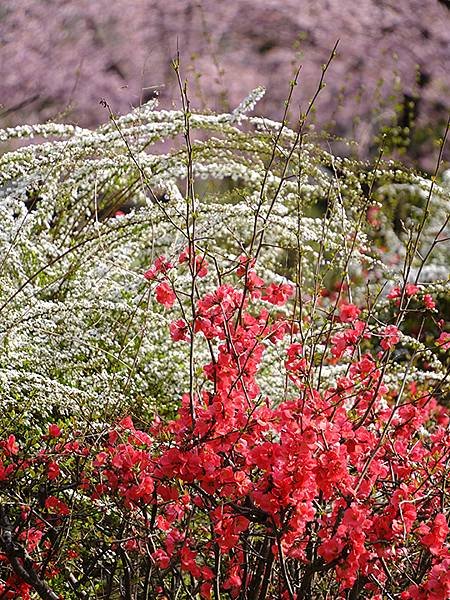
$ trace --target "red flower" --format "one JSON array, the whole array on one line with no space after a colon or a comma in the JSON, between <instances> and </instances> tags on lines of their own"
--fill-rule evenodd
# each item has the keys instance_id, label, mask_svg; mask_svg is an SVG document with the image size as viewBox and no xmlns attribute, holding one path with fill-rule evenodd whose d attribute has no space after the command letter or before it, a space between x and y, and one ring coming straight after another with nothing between
<instances>
[{"instance_id":1,"label":"red flower","mask_svg":"<svg viewBox=\"0 0 450 600\"><path fill-rule=\"evenodd\" d=\"M16 441L15 435L10 434L4 445L7 451L10 455L17 455L19 451L19 445Z\"/></svg>"},{"instance_id":2,"label":"red flower","mask_svg":"<svg viewBox=\"0 0 450 600\"><path fill-rule=\"evenodd\" d=\"M256 262L254 258L250 258L244 255L240 255L238 259L240 264L236 271L236 273L238 277L242 277L245 273L247 268L248 270L253 268Z\"/></svg>"},{"instance_id":3,"label":"red flower","mask_svg":"<svg viewBox=\"0 0 450 600\"><path fill-rule=\"evenodd\" d=\"M200 587L200 595L202 599L203 600L210 600L211 598L211 591L212 587L211 583L207 582L204 582ZM202 571L202 579L204 579L204 576Z\"/></svg>"},{"instance_id":4,"label":"red flower","mask_svg":"<svg viewBox=\"0 0 450 600\"><path fill-rule=\"evenodd\" d=\"M444 332L442 332L439 337L436 341L435 344L439 347L445 350L449 350L450 348L450 333Z\"/></svg>"},{"instance_id":5,"label":"red flower","mask_svg":"<svg viewBox=\"0 0 450 600\"><path fill-rule=\"evenodd\" d=\"M287 357L285 362L285 366L288 371L297 371L304 372L307 366L306 361L303 355L303 346L299 343L292 343L287 350Z\"/></svg>"},{"instance_id":6,"label":"red flower","mask_svg":"<svg viewBox=\"0 0 450 600\"><path fill-rule=\"evenodd\" d=\"M361 312L360 309L353 304L343 304L341 306L339 315L341 322L346 322L346 323L355 321L355 320Z\"/></svg>"},{"instance_id":7,"label":"red flower","mask_svg":"<svg viewBox=\"0 0 450 600\"><path fill-rule=\"evenodd\" d=\"M434 300L430 294L425 294L423 298L423 302L425 307L429 310L434 310L436 307L435 301Z\"/></svg>"},{"instance_id":8,"label":"red flower","mask_svg":"<svg viewBox=\"0 0 450 600\"><path fill-rule=\"evenodd\" d=\"M157 566L163 569L165 569L169 567L170 563L170 559L166 552L162 549L158 549L151 555Z\"/></svg>"},{"instance_id":9,"label":"red flower","mask_svg":"<svg viewBox=\"0 0 450 600\"><path fill-rule=\"evenodd\" d=\"M247 278L245 283L247 289L250 293L252 298L259 298L261 295L261 290L264 285L264 280L258 276L254 270L250 269L247 274Z\"/></svg>"},{"instance_id":10,"label":"red flower","mask_svg":"<svg viewBox=\"0 0 450 600\"><path fill-rule=\"evenodd\" d=\"M290 297L294 296L294 287L290 284L278 284L272 283L266 288L265 293L261 299L278 306L284 305Z\"/></svg>"},{"instance_id":11,"label":"red flower","mask_svg":"<svg viewBox=\"0 0 450 600\"><path fill-rule=\"evenodd\" d=\"M208 272L208 264L206 260L203 256L196 256L195 261L195 273L198 277L202 278L206 276Z\"/></svg>"},{"instance_id":12,"label":"red flower","mask_svg":"<svg viewBox=\"0 0 450 600\"><path fill-rule=\"evenodd\" d=\"M183 570L190 572L192 576L198 579L201 575L201 569L197 564L195 560L197 554L189 548L187 546L183 546L181 553L181 566Z\"/></svg>"},{"instance_id":13,"label":"red flower","mask_svg":"<svg viewBox=\"0 0 450 600\"><path fill-rule=\"evenodd\" d=\"M148 281L152 281L156 279L160 273L166 275L170 268L174 266L167 260L166 260L165 256L160 256L155 259L154 263L151 268L144 273L144 278L148 280Z\"/></svg>"},{"instance_id":14,"label":"red flower","mask_svg":"<svg viewBox=\"0 0 450 600\"><path fill-rule=\"evenodd\" d=\"M422 544L428 547L431 553L435 555L438 555L444 544L449 531L446 518L443 513L438 513L433 522L431 528L423 525L421 530L426 534L421 537Z\"/></svg>"},{"instance_id":15,"label":"red flower","mask_svg":"<svg viewBox=\"0 0 450 600\"><path fill-rule=\"evenodd\" d=\"M419 290L420 289L417 285L409 283L410 284L407 284L405 289L406 293L406 295L411 296L415 295Z\"/></svg>"},{"instance_id":16,"label":"red flower","mask_svg":"<svg viewBox=\"0 0 450 600\"><path fill-rule=\"evenodd\" d=\"M194 275L201 278L206 276L208 272L208 264L204 256L196 255L194 261L190 260L190 263L193 269ZM188 262L190 254L190 249L186 248L179 256L179 263L182 264L185 262Z\"/></svg>"},{"instance_id":17,"label":"red flower","mask_svg":"<svg viewBox=\"0 0 450 600\"><path fill-rule=\"evenodd\" d=\"M35 528L30 528L30 529L23 531L19 534L18 539L26 542L26 546L27 552L31 553L36 549L43 536L43 532Z\"/></svg>"},{"instance_id":18,"label":"red flower","mask_svg":"<svg viewBox=\"0 0 450 600\"><path fill-rule=\"evenodd\" d=\"M6 469L19 474L18 487L32 479L36 464L47 465L48 479L61 482L45 503L48 512L33 511L22 500L18 508L23 514L18 530L29 551L37 548L45 561L53 549L47 527L58 526L67 514L82 520L90 498L94 519L107 506L114 506L129 525L122 543L108 523L108 538L117 540L108 546L114 554L119 548L142 552L149 534L152 541L151 565L156 569L162 595L180 571L188 589L201 598L209 598L213 581L232 598L248 587L259 559L267 569L267 554L247 553L252 569L244 569L249 540L257 535L266 545L275 569L280 569L281 552L293 566L306 564L309 545L313 540L337 594L347 595L359 575L366 579L361 594L381 600L383 585L402 598L438 600L449 597L450 587L447 535L449 530L437 490L444 489L448 474L448 416L421 379L404 387L404 402L397 406L395 383L388 389L374 354L378 349L360 342L370 337L367 323L358 319L359 309L350 303L340 306L341 325L329 344L329 332L317 335L318 342L325 341L324 365L338 363L337 357L347 352L350 356L330 381L304 378L317 362L306 335L302 346L293 335L291 323L277 311L252 305L253 295L241 293L246 280L237 288L225 283L197 301L197 313L191 326L181 319L170 324L171 339L185 339L201 332L212 340L210 362L204 366L205 380L183 396L176 417L167 422L157 417L147 431L136 430L130 416L121 420L119 425L97 437L90 448L78 431L68 443L42 444L34 454L34 444L21 449L21 462L10 458L18 449L14 436L1 443L0 479L8 477L5 494L12 483ZM265 397L257 383L268 342L283 342L286 375L282 402ZM387 579L390 570L402 577L422 562L423 553L430 555L420 581L407 588ZM378 332L383 349L389 349L399 342L401 333L394 324ZM275 304L286 301L293 287L273 284L266 289L266 297ZM282 578L270 579L266 595L288 600L289 594ZM2 582L17 598L20 581L7 578ZM215 548L223 555L222 570L216 573ZM81 477L78 462L69 459L75 453L84 457ZM442 333L438 342L450 346L450 334ZM29 484L39 498L41 481ZM56 572L51 560L45 573ZM76 506L82 492L83 511ZM2 567L12 570L1 554ZM279 545L274 538L274 529L280 532ZM70 507L56 496L70 499ZM244 270L248 279L252 268Z\"/></svg>"},{"instance_id":19,"label":"red flower","mask_svg":"<svg viewBox=\"0 0 450 600\"><path fill-rule=\"evenodd\" d=\"M223 588L227 590L229 589L233 590L239 590L242 586L241 570L240 567L233 567L229 572L228 576L223 584Z\"/></svg>"},{"instance_id":20,"label":"red flower","mask_svg":"<svg viewBox=\"0 0 450 600\"><path fill-rule=\"evenodd\" d=\"M183 319L179 319L174 321L170 324L170 334L173 341L189 341L189 329L187 323Z\"/></svg>"},{"instance_id":21,"label":"red flower","mask_svg":"<svg viewBox=\"0 0 450 600\"><path fill-rule=\"evenodd\" d=\"M60 469L57 463L55 462L50 462L48 465L47 470L48 480L53 480L57 478L60 474Z\"/></svg>"},{"instance_id":22,"label":"red flower","mask_svg":"<svg viewBox=\"0 0 450 600\"><path fill-rule=\"evenodd\" d=\"M352 348L359 343L361 339L366 339L370 338L370 334L366 332L366 325L363 321L357 320L354 323L353 327L334 335L331 339L332 344L331 351L334 357L339 358L348 350Z\"/></svg>"},{"instance_id":23,"label":"red flower","mask_svg":"<svg viewBox=\"0 0 450 600\"><path fill-rule=\"evenodd\" d=\"M61 429L55 424L50 424L48 428L49 436L55 438L59 437L61 434Z\"/></svg>"},{"instance_id":24,"label":"red flower","mask_svg":"<svg viewBox=\"0 0 450 600\"><path fill-rule=\"evenodd\" d=\"M122 419L118 424L121 428L128 430L134 431L135 427L132 418L128 416Z\"/></svg>"},{"instance_id":25,"label":"red flower","mask_svg":"<svg viewBox=\"0 0 450 600\"><path fill-rule=\"evenodd\" d=\"M14 464L11 464L5 467L2 461L0 459L0 482L5 481L6 481L11 474L14 470Z\"/></svg>"},{"instance_id":26,"label":"red flower","mask_svg":"<svg viewBox=\"0 0 450 600\"><path fill-rule=\"evenodd\" d=\"M156 294L156 298L157 302L161 304L166 308L171 308L175 302L176 296L169 284L163 282L158 285L155 290Z\"/></svg>"},{"instance_id":27,"label":"red flower","mask_svg":"<svg viewBox=\"0 0 450 600\"><path fill-rule=\"evenodd\" d=\"M393 325L389 325L383 329L382 334L382 338L380 345L385 350L392 349L400 340L399 331L397 327Z\"/></svg>"},{"instance_id":28,"label":"red flower","mask_svg":"<svg viewBox=\"0 0 450 600\"><path fill-rule=\"evenodd\" d=\"M70 514L70 510L68 506L63 501L59 499L54 496L49 496L45 501L45 506L49 511L65 516Z\"/></svg>"},{"instance_id":29,"label":"red flower","mask_svg":"<svg viewBox=\"0 0 450 600\"><path fill-rule=\"evenodd\" d=\"M157 275L156 271L155 271L154 267L151 267L150 269L145 272L144 273L144 278L149 281L152 281L156 279Z\"/></svg>"},{"instance_id":30,"label":"red flower","mask_svg":"<svg viewBox=\"0 0 450 600\"><path fill-rule=\"evenodd\" d=\"M400 287L396 286L387 294L387 298L390 299L396 299L401 297L401 291Z\"/></svg>"}]
</instances>

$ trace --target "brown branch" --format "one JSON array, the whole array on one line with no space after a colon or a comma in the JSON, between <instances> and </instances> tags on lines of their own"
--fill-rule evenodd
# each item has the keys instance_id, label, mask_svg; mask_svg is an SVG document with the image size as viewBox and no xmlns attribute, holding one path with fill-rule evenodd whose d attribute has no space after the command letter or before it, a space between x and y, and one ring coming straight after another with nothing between
<instances>
[{"instance_id":1,"label":"brown branch","mask_svg":"<svg viewBox=\"0 0 450 600\"><path fill-rule=\"evenodd\" d=\"M60 600L60 596L54 592L43 580L38 577L33 567L33 562L23 547L16 543L13 539L13 528L7 515L4 507L0 505L0 546L7 557L15 574L22 580L33 588L43 600Z\"/></svg>"}]
</instances>

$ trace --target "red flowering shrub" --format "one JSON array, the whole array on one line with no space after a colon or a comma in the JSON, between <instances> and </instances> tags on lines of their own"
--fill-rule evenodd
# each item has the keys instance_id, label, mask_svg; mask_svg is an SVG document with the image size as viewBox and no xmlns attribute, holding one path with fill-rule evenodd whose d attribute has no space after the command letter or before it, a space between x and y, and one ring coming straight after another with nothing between
<instances>
[{"instance_id":1,"label":"red flowering shrub","mask_svg":"<svg viewBox=\"0 0 450 600\"><path fill-rule=\"evenodd\" d=\"M425 384L386 385L384 377L390 354L400 339L397 327L388 324L382 332L380 353L377 333L350 302L342 305L339 315L341 330L330 338L319 366L300 339L296 322L275 311L293 297L294 289L286 284L265 284L262 279L252 288L257 273L249 262L238 285L223 282L213 291L197 298L192 319L174 320L170 332L174 341L191 344L205 338L211 350L211 361L204 365L204 383L186 392L176 418L164 424L157 418L147 427L136 427L129 415L114 426L96 434L69 433L53 423L42 439L28 446L6 434L0 446L0 590L5 598L29 598L33 590L42 597L205 598L412 598L442 600L450 595L449 496L448 488L450 435L448 414ZM268 347L287 346L285 362L286 387L282 398L267 398L262 394L257 378ZM346 355L352 359L333 385L321 385L321 369ZM156 288L156 301L170 308L178 292L164 280ZM193 261L193 283L206 265Z\"/></svg>"}]
</instances>

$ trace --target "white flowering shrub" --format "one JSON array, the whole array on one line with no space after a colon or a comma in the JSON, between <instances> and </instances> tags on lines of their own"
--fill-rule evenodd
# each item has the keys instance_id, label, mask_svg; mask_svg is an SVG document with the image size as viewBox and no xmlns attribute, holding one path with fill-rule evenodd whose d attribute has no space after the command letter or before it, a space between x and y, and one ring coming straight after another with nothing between
<instances>
[{"instance_id":1,"label":"white flowering shrub","mask_svg":"<svg viewBox=\"0 0 450 600\"><path fill-rule=\"evenodd\" d=\"M260 274L273 281L292 280L302 292L298 314L309 315L306 342L320 356L320 347L314 347L315 334L326 327L336 308L324 292L340 281L351 286L352 299L366 305L369 318L375 326L378 312L390 311L386 293L395 285L407 281L419 284L419 296L429 293L444 299L448 293L449 246L447 242L450 196L448 184L431 181L390 163L364 164L331 155L312 142L304 129L246 115L263 92L258 88L231 114L198 114L180 110L159 111L153 101L92 131L66 125L51 124L17 127L0 131L0 140L7 151L0 157L0 345L0 401L9 416L25 421L37 415L46 419L72 415L92 422L130 407L164 411L176 405L188 382L187 349L169 343L168 325L173 317L152 300L151 283L142 276L157 256L177 257L194 235L197 247L214 268L199 284L202 293L217 285L221 276L249 249L258 255ZM417 361L395 361L387 377L430 378L445 382L445 365L437 353L413 337L411 345L429 359L426 371ZM284 381L275 350L267 354L263 387L283 387ZM320 376L331 381L345 367L325 367ZM181 291L191 283L181 270L175 282ZM28 143L14 150L15 139ZM195 359L203 365L201 348Z\"/></svg>"}]
</instances>

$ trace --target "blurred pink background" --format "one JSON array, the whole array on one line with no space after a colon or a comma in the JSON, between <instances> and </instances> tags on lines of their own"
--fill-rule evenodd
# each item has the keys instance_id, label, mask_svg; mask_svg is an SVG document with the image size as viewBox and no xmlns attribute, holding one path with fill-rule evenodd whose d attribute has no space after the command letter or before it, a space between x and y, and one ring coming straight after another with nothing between
<instances>
[{"instance_id":1,"label":"blurred pink background","mask_svg":"<svg viewBox=\"0 0 450 600\"><path fill-rule=\"evenodd\" d=\"M375 153L374 135L385 125L396 124L410 129L412 143L408 150L409 159L427 168L434 153L432 141L441 134L450 109L450 2L434 0L317 0L313 1L300 0L94 0L3 0L0 9L0 38L1 50L0 125L5 126L51 119L92 127L108 119L108 113L99 104L99 98L106 98L115 112L122 113L150 98L158 90L162 108L180 104L171 61L179 47L184 75L188 80L193 106L199 109L227 110L236 106L253 87L264 85L268 92L255 111L275 119L281 117L291 78L298 64L302 67L294 104L305 108L320 79L321 66L327 59L336 40L340 39L338 53L326 77L327 84L316 105L315 121L317 129L356 139L359 144L358 155L365 157Z\"/></svg>"}]
</instances>

